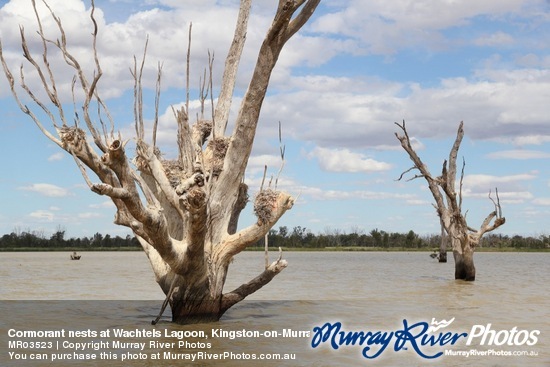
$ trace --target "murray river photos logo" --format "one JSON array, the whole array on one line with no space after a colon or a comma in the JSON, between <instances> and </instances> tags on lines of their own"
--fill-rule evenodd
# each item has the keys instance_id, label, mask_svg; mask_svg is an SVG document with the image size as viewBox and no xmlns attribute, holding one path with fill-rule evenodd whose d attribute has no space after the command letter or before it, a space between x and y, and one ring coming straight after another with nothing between
<instances>
[{"instance_id":1,"label":"murray river photos logo","mask_svg":"<svg viewBox=\"0 0 550 367\"><path fill-rule=\"evenodd\" d=\"M403 323L403 328L392 331L346 331L340 322L326 323L321 326L314 326L312 336L311 347L316 348L322 345L327 345L335 350L345 347L360 347L362 356L368 359L373 359L378 357L386 351L392 349L396 352L403 350L412 350L422 357L428 359L434 359L446 354L448 347L463 343L467 346L533 346L538 342L539 330L518 330L517 326L509 330L494 330L491 323L484 325L473 325L469 333L448 331L447 329L453 322L455 318L438 321L432 319L431 323L423 321L415 323L410 323L404 318Z\"/></svg>"}]
</instances>

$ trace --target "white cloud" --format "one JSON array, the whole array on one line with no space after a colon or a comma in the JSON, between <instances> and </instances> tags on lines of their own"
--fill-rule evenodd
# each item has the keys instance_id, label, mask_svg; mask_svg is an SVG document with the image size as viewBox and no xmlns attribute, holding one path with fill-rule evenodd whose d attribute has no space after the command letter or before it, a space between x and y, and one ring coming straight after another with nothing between
<instances>
[{"instance_id":1,"label":"white cloud","mask_svg":"<svg viewBox=\"0 0 550 367\"><path fill-rule=\"evenodd\" d=\"M530 1L518 0L472 2L462 1L434 1L400 0L390 1L380 0L368 1L356 0L347 2L342 2L335 6L333 12L319 17L311 27L317 31L348 37L356 42L355 49L349 52L366 52L378 54L389 55L404 47L434 49L452 47L452 42L446 39L441 31L454 27L464 26L470 22L473 18L487 16L494 18L508 14L524 14L523 8L529 5Z\"/></svg>"},{"instance_id":2,"label":"white cloud","mask_svg":"<svg viewBox=\"0 0 550 367\"><path fill-rule=\"evenodd\" d=\"M426 200L416 199L410 199L405 202L409 205L418 206L422 206L431 205L432 203Z\"/></svg>"},{"instance_id":3,"label":"white cloud","mask_svg":"<svg viewBox=\"0 0 550 367\"><path fill-rule=\"evenodd\" d=\"M487 154L487 158L492 159L511 159L520 160L541 159L550 159L550 153L542 151L526 150L507 150L505 151L500 151Z\"/></svg>"},{"instance_id":4,"label":"white cloud","mask_svg":"<svg viewBox=\"0 0 550 367\"><path fill-rule=\"evenodd\" d=\"M390 192L356 190L352 191L334 190L326 190L316 187L301 187L300 191L303 195L307 195L316 200L359 200L357 199L366 200L383 200L387 199L408 200L414 199L414 195L408 194L402 194Z\"/></svg>"},{"instance_id":5,"label":"white cloud","mask_svg":"<svg viewBox=\"0 0 550 367\"><path fill-rule=\"evenodd\" d=\"M515 40L511 35L504 32L495 32L495 33L484 35L474 40L473 43L478 46L504 46L513 44Z\"/></svg>"},{"instance_id":6,"label":"white cloud","mask_svg":"<svg viewBox=\"0 0 550 367\"><path fill-rule=\"evenodd\" d=\"M48 161L58 161L63 159L65 155L64 154L63 152L57 152L48 157Z\"/></svg>"},{"instance_id":7,"label":"white cloud","mask_svg":"<svg viewBox=\"0 0 550 367\"><path fill-rule=\"evenodd\" d=\"M85 219L96 218L102 216L98 213L92 212L83 212L85 213L80 213L78 214L78 218Z\"/></svg>"},{"instance_id":8,"label":"white cloud","mask_svg":"<svg viewBox=\"0 0 550 367\"><path fill-rule=\"evenodd\" d=\"M20 187L17 189L21 190L35 192L47 197L64 197L72 195L70 191L64 188L55 185L44 183L38 183L27 186Z\"/></svg>"},{"instance_id":9,"label":"white cloud","mask_svg":"<svg viewBox=\"0 0 550 367\"><path fill-rule=\"evenodd\" d=\"M480 174L472 174L464 176L464 186L473 187L483 186L490 187L494 187L495 185L502 184L520 182L534 180L537 176L533 174L522 174L503 176L499 176Z\"/></svg>"},{"instance_id":10,"label":"white cloud","mask_svg":"<svg viewBox=\"0 0 550 367\"><path fill-rule=\"evenodd\" d=\"M96 8L95 17L99 28L97 46L99 58L104 74L99 84L99 90L104 99L120 96L124 90L132 88L133 80L129 70L133 65L134 54L141 60L146 39L149 35L149 43L142 81L144 85L153 88L156 80L158 61L163 63L163 88L174 87L183 87L185 83L185 59L187 48L189 22L193 21L191 73L192 85L196 86L207 62L208 50L215 52L214 77L219 81L224 60L231 41L238 8L234 4L228 5L204 6L201 2L200 6L161 10L156 8L141 11L133 14L123 21L107 23L101 8ZM52 9L61 20L67 37L69 51L75 56L90 80L95 67L94 58L90 56L92 45L91 35L93 28L89 15L90 3L79 0L56 1L48 1ZM41 55L41 44L35 32L37 27L33 9L26 0L12 0L0 9L0 32L8 64L15 70L22 61L20 46L19 25L24 26L31 51ZM57 51L53 49L48 55L61 97L71 102L71 82L74 70L67 66ZM43 28L47 36L55 40L59 38L57 26L41 2L37 2L38 11L41 15ZM32 69L26 64L27 82L35 91L40 79L28 71ZM267 20L258 14L250 23L267 30ZM258 45L261 40L252 29L247 35L247 43ZM245 51L242 64L255 59Z\"/></svg>"},{"instance_id":11,"label":"white cloud","mask_svg":"<svg viewBox=\"0 0 550 367\"><path fill-rule=\"evenodd\" d=\"M316 158L323 170L331 172L370 172L390 170L391 166L389 163L381 162L366 157L362 154L353 152L348 149L331 149L316 147L308 154L308 158Z\"/></svg>"},{"instance_id":12,"label":"white cloud","mask_svg":"<svg viewBox=\"0 0 550 367\"><path fill-rule=\"evenodd\" d=\"M88 206L91 208L97 209L104 208L115 208L115 207L114 203L110 200L106 200L101 203L97 204L92 204Z\"/></svg>"},{"instance_id":13,"label":"white cloud","mask_svg":"<svg viewBox=\"0 0 550 367\"><path fill-rule=\"evenodd\" d=\"M247 168L247 172L252 173L256 173L261 172L263 175L264 168L267 164L268 171L278 171L282 164L282 160L280 156L261 154L263 155L258 155L250 157Z\"/></svg>"},{"instance_id":14,"label":"white cloud","mask_svg":"<svg viewBox=\"0 0 550 367\"><path fill-rule=\"evenodd\" d=\"M43 210L37 210L30 213L29 216L39 221L50 222L54 220L55 215L51 212Z\"/></svg>"},{"instance_id":15,"label":"white cloud","mask_svg":"<svg viewBox=\"0 0 550 367\"><path fill-rule=\"evenodd\" d=\"M550 198L537 198L532 201L533 204L543 206L550 206Z\"/></svg>"},{"instance_id":16,"label":"white cloud","mask_svg":"<svg viewBox=\"0 0 550 367\"><path fill-rule=\"evenodd\" d=\"M467 134L477 139L521 139L529 134L544 140L544 134L533 135L534 129L540 130L547 124L546 105L550 97L550 72L532 67L518 70L488 68L479 70L474 78L446 78L438 85L427 87L413 83L386 81L367 76L368 69L362 77L335 77L311 74L292 78L290 68L295 66L318 65L334 55L346 52L354 54L366 49L393 54L398 48L422 45L428 40L438 47L446 43L439 31L469 23L473 18L486 15L496 18L505 14L521 15L530 4L524 0L508 0L500 2L435 2L403 0L390 1L377 0L372 2L355 1L326 5L331 14L321 14L286 48L272 77L272 88L303 91L284 94L273 93L267 98L262 111L262 119L275 119L289 123L288 133L295 138L308 140L328 148L343 147L397 147L393 122L404 118L411 123L411 130L419 138L452 135L459 121L465 120ZM117 96L133 85L129 71L133 55L141 55L146 34L151 35L143 83L151 88L155 82L157 61L163 61L163 88L184 86L185 48L188 22L193 20L192 69L201 71L206 63L206 49L215 50L215 85L219 81L226 51L230 43L236 15L236 3L217 4L211 7L185 2L185 6L173 3L174 8L152 9L141 11L118 23L106 23L102 10L97 12L99 27L99 51L105 74L101 80L99 88L104 97ZM64 1L53 1L52 6L67 27L67 34L88 73L92 74L93 60L89 57L90 41L89 32L84 30L90 19L85 10L89 5L79 0L70 0L66 6ZM18 24L24 24L30 37L35 26L32 11L25 1L12 0L0 12L0 31L9 63L15 67L21 62L18 37ZM272 10L262 4L251 19L237 87L242 91L247 85L247 75L255 60L258 46L267 28ZM174 144L174 123L171 109L167 108L161 119L158 138L160 142ZM191 72L191 85L197 85L200 72ZM63 66L59 75L67 74L67 86L73 75ZM54 23L48 20L43 26L53 30ZM501 38L508 33L496 33Z\"/></svg>"},{"instance_id":17,"label":"white cloud","mask_svg":"<svg viewBox=\"0 0 550 367\"><path fill-rule=\"evenodd\" d=\"M296 82L300 91L276 94L267 97L262 112L262 124L274 126L277 120L282 121L286 133L295 139L309 141L326 148L345 147L349 149L365 148L388 149L398 149L399 143L393 134L399 130L393 123L405 119L410 134L418 139L429 138L445 138L456 135L456 130L460 121L464 121L465 133L469 138L476 140L505 140L520 144L540 144L550 141L548 130L547 102L550 98L550 71L530 69L492 71L479 69L476 78L445 78L438 85L425 86L415 83L377 83L375 87L366 87L367 81L359 78L351 84L346 78L324 77L316 79L310 88L303 84L303 78L291 79L290 83Z\"/></svg>"},{"instance_id":18,"label":"white cloud","mask_svg":"<svg viewBox=\"0 0 550 367\"><path fill-rule=\"evenodd\" d=\"M509 204L520 204L532 199L533 195L527 188L525 182L534 180L538 177L534 174L522 174L503 176L497 176L478 174L476 175L468 175L464 177L463 196L466 197L482 199L488 199L490 195L496 201L496 190L498 190L498 195L501 202Z\"/></svg>"},{"instance_id":19,"label":"white cloud","mask_svg":"<svg viewBox=\"0 0 550 367\"><path fill-rule=\"evenodd\" d=\"M538 135L532 135L527 132L522 136L515 136L517 137L512 136L505 139L500 140L509 140L513 144L517 146L534 145L541 145L545 143L550 142L550 136Z\"/></svg>"}]
</instances>

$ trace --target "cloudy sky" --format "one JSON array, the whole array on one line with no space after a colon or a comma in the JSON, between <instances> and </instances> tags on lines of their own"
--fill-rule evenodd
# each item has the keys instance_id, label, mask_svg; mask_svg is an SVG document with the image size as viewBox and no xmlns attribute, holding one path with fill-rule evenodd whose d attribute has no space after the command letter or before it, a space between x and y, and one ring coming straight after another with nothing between
<instances>
[{"instance_id":1,"label":"cloudy sky","mask_svg":"<svg viewBox=\"0 0 550 367\"><path fill-rule=\"evenodd\" d=\"M434 174L439 172L453 142L459 122L464 120L465 136L458 158L465 161L464 204L470 225L477 228L494 207L487 193L497 186L507 223L497 231L504 234L538 235L550 233L550 4L547 0L349 0L333 0L322 3L309 23L288 43L279 60L261 114L260 126L245 180L255 192L259 188L265 164L274 178L281 167L277 124L281 123L286 155L278 186L299 198L295 207L275 226L306 227L315 233L381 230L396 232L438 233L438 221L424 180L407 181L395 181L412 164L393 134L398 130L393 122L405 120L418 152ZM238 1L146 0L96 0L96 16L99 27L98 52L104 73L99 88L123 137L133 137L133 81L129 71L135 56L141 57L147 35L150 41L144 71L144 84L153 89L159 61L163 67L159 145L167 156L175 155L175 127L170 106L183 102L188 24L192 21L192 85L198 85L210 52L214 55L214 84L217 89L236 18ZM2 173L0 177L0 234L26 230L39 231L46 235L63 228L70 237L90 236L97 232L124 235L130 232L113 224L114 208L106 198L90 192L72 158L49 141L18 108L10 94L4 75L0 75L0 140ZM17 75L22 59L18 26L23 25L32 51L41 45L35 36L37 28L30 0L1 0L0 5L0 35L6 60ZM77 0L51 0L50 5L65 26L69 47L92 76L90 2ZM255 0L234 101L235 111L248 82L259 47L278 1ZM62 98L71 106L70 82L73 75L52 51L51 60ZM45 32L55 38L53 23L40 6ZM145 93L146 118L153 118L154 95ZM254 221L250 205L240 221L244 225ZM36 85L37 78L25 63L28 84ZM197 106L195 89L192 104Z\"/></svg>"}]
</instances>

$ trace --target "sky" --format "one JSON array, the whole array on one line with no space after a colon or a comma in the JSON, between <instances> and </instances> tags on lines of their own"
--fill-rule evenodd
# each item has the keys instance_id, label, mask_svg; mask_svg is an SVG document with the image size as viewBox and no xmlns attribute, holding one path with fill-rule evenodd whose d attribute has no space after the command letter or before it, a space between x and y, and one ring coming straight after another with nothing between
<instances>
[{"instance_id":1,"label":"sky","mask_svg":"<svg viewBox=\"0 0 550 367\"><path fill-rule=\"evenodd\" d=\"M389 232L415 232L419 234L437 234L441 230L425 180L396 180L413 165L394 135L400 129L394 124L404 120L418 153L433 174L438 175L454 141L460 121L464 121L465 136L459 152L459 165L464 160L463 205L470 227L478 228L494 206L488 195L497 188L506 222L495 234L534 236L550 235L550 2L546 0L349 0L323 1L306 26L286 45L273 72L246 175L252 196L260 188L265 164L268 168L268 177L278 178L278 188L298 197L295 206L274 226L303 227L314 233L367 233L376 228ZM175 124L171 108L185 101L185 64L189 25L192 21L191 62L191 85L198 86L210 53L214 56L214 92L216 97L237 14L239 1L145 0L95 0L98 26L98 54L104 74L98 87L124 140L133 138L133 81L130 71L135 57L141 61L146 38L150 39L144 67L145 117L150 123L154 115L154 91L157 66L162 63L162 92L160 100L159 145L168 158L176 156ZM113 224L115 209L107 197L90 192L73 158L47 139L14 102L4 75L0 73L0 166L0 234L29 231L48 236L60 229L69 237L91 236L96 233L125 236L131 232ZM27 82L40 97L39 79L23 61L19 27L23 26L31 51L41 51L31 0L1 0L0 5L0 37L6 61L17 76L23 62ZM52 0L48 2L66 30L68 45L91 78L94 64L91 43L90 2L77 0ZM256 0L253 5L233 103L232 119L247 87L256 56L278 1ZM72 107L71 80L74 74L52 50L50 60L61 96ZM53 21L39 4L45 34L57 39ZM241 215L241 227L255 222L250 203ZM285 149L284 165L280 157L279 122ZM196 110L198 94L192 86L191 105ZM52 131L51 123L44 118L44 126ZM27 98L24 102L39 113Z\"/></svg>"}]
</instances>

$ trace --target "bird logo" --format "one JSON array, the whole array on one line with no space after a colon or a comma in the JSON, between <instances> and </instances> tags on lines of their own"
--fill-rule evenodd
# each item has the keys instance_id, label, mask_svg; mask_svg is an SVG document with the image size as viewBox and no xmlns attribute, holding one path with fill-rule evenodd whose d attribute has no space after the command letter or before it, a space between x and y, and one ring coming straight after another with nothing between
<instances>
[{"instance_id":1,"label":"bird logo","mask_svg":"<svg viewBox=\"0 0 550 367\"><path fill-rule=\"evenodd\" d=\"M440 329L444 328L450 325L455 319L454 317L448 321L444 320L439 321L439 322L434 319L436 318L432 318L432 322L427 331L428 333L431 332L435 332Z\"/></svg>"}]
</instances>

